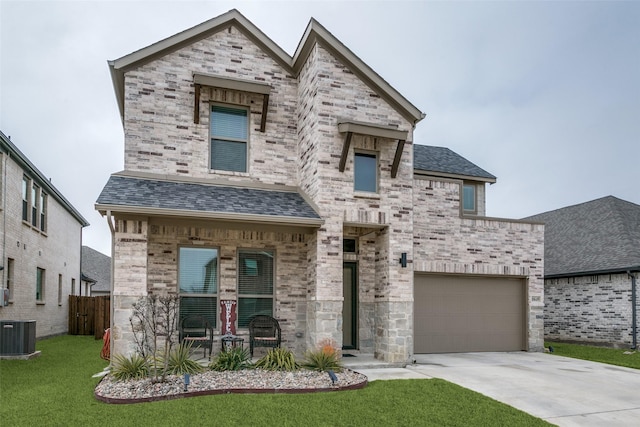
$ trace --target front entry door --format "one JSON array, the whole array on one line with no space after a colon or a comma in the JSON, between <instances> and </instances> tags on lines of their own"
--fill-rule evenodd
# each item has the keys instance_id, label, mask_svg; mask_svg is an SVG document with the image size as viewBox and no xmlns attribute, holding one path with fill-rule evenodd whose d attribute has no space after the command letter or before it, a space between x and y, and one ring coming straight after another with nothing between
<instances>
[{"instance_id":1,"label":"front entry door","mask_svg":"<svg viewBox=\"0 0 640 427\"><path fill-rule=\"evenodd\" d=\"M357 277L357 263L353 262L344 262L343 267L343 294L344 298L343 307L343 349L357 349L357 333L358 321L357 298L358 294Z\"/></svg>"}]
</instances>

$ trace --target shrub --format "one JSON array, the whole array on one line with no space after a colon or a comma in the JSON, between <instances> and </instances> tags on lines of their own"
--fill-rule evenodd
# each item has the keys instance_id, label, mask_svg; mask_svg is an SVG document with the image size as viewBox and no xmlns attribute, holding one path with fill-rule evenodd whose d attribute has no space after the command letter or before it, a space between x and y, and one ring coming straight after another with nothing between
<instances>
[{"instance_id":1,"label":"shrub","mask_svg":"<svg viewBox=\"0 0 640 427\"><path fill-rule=\"evenodd\" d=\"M282 348L276 348L270 350L268 353L256 362L255 367L267 370L288 371L292 371L298 369L298 365L293 354L290 350Z\"/></svg>"},{"instance_id":2,"label":"shrub","mask_svg":"<svg viewBox=\"0 0 640 427\"><path fill-rule=\"evenodd\" d=\"M209 366L209 369L217 371L235 371L252 367L251 366L250 355L248 350L241 347L234 347L236 348L227 349L218 354Z\"/></svg>"},{"instance_id":3,"label":"shrub","mask_svg":"<svg viewBox=\"0 0 640 427\"><path fill-rule=\"evenodd\" d=\"M342 366L339 353L337 350L333 340L325 339L320 342L317 350L309 351L305 354L305 358L302 365L304 368L317 371L326 371L331 370L339 372L342 370Z\"/></svg>"},{"instance_id":4,"label":"shrub","mask_svg":"<svg viewBox=\"0 0 640 427\"><path fill-rule=\"evenodd\" d=\"M166 365L166 374L181 375L186 373L193 374L203 371L203 367L198 362L191 359L190 358L191 343L187 344L182 344L169 354L167 363L165 364L161 361L160 365Z\"/></svg>"},{"instance_id":5,"label":"shrub","mask_svg":"<svg viewBox=\"0 0 640 427\"><path fill-rule=\"evenodd\" d=\"M149 367L148 360L144 357L138 354L134 354L128 357L121 354L117 354L113 357L111 373L117 380L123 381L133 379L141 379L147 377L149 374Z\"/></svg>"}]
</instances>

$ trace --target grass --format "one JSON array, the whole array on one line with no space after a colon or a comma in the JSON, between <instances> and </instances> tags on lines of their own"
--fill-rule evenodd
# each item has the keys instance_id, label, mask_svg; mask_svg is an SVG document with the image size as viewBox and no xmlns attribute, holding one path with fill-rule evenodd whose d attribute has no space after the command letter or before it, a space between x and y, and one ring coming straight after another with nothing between
<instances>
[{"instance_id":1,"label":"grass","mask_svg":"<svg viewBox=\"0 0 640 427\"><path fill-rule=\"evenodd\" d=\"M106 425L133 426L147 425L174 426L207 424L238 426L252 425L297 426L303 425L326 426L393 426L406 425L463 426L476 425L507 426L527 426L548 425L544 421L479 394L442 380L409 380L375 381L362 390L294 395L274 394L218 395L130 405L110 405L97 401L93 395L93 389L99 380L90 376L106 367L106 362L99 358L101 343L90 337L62 336L37 342L37 349L42 351L41 357L28 361L0 360L0 419L3 426L102 426Z\"/></svg>"},{"instance_id":2,"label":"grass","mask_svg":"<svg viewBox=\"0 0 640 427\"><path fill-rule=\"evenodd\" d=\"M581 359L632 368L640 369L640 353L634 352L631 354L623 354L631 351L627 349L617 349L584 345L560 343L554 342L546 342L545 347L553 346L555 356L556 355Z\"/></svg>"}]
</instances>

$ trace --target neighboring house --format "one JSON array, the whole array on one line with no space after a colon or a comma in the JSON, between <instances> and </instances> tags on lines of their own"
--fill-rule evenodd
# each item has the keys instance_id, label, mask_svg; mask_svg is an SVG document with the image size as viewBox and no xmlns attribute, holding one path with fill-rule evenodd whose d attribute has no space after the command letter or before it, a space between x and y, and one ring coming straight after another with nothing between
<instances>
[{"instance_id":1,"label":"neighboring house","mask_svg":"<svg viewBox=\"0 0 640 427\"><path fill-rule=\"evenodd\" d=\"M496 178L446 148L413 145L413 128L425 115L312 18L294 55L290 56L236 10L227 13L109 63L125 134L125 171L113 174L97 200L96 209L106 216L113 235L112 351L125 354L134 350L129 322L132 302L149 293L180 295L180 317L195 312L206 316L220 335L219 308L221 299L237 301L237 332L246 338L249 319L259 313L271 314L281 322L284 345L300 354L328 337L343 348L393 363L406 363L413 353L457 351L536 350L543 349L543 226L520 221L485 218L484 186Z\"/></svg>"},{"instance_id":2,"label":"neighboring house","mask_svg":"<svg viewBox=\"0 0 640 427\"><path fill-rule=\"evenodd\" d=\"M111 258L87 246L82 246L82 258L81 262L82 280L83 288L75 295L92 296L105 296L110 295L111 267Z\"/></svg>"},{"instance_id":3,"label":"neighboring house","mask_svg":"<svg viewBox=\"0 0 640 427\"><path fill-rule=\"evenodd\" d=\"M68 298L73 288L80 285L80 262L82 238L82 228L89 225L82 216L12 142L7 136L0 132L0 176L2 181L0 185L0 228L2 236L2 291L8 290L8 304L0 307L0 320L36 320L36 338L65 333L68 329Z\"/></svg>"},{"instance_id":4,"label":"neighboring house","mask_svg":"<svg viewBox=\"0 0 640 427\"><path fill-rule=\"evenodd\" d=\"M636 330L638 303L633 304L633 286L640 270L640 205L609 196L588 202L536 215L525 219L545 222L545 337L550 340L586 342L611 345L636 346L638 335Z\"/></svg>"}]
</instances>

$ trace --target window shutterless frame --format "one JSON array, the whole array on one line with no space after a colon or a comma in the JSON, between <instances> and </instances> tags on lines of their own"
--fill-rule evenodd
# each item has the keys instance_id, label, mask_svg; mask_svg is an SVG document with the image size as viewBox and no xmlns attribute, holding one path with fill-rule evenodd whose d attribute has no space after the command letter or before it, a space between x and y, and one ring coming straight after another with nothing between
<instances>
[{"instance_id":1,"label":"window shutterless frame","mask_svg":"<svg viewBox=\"0 0 640 427\"><path fill-rule=\"evenodd\" d=\"M179 246L178 251L178 289L180 300L179 321L190 315L203 315L214 329L217 324L220 268L219 263L220 258L219 247L205 247Z\"/></svg>"},{"instance_id":2,"label":"window shutterless frame","mask_svg":"<svg viewBox=\"0 0 640 427\"><path fill-rule=\"evenodd\" d=\"M462 186L462 207L463 213L474 214L477 212L477 189L475 184L464 183Z\"/></svg>"},{"instance_id":3,"label":"window shutterless frame","mask_svg":"<svg viewBox=\"0 0 640 427\"><path fill-rule=\"evenodd\" d=\"M248 172L249 158L250 112L248 107L214 103L210 107L210 151L209 166L211 170L216 170L238 172Z\"/></svg>"},{"instance_id":4,"label":"window shutterless frame","mask_svg":"<svg viewBox=\"0 0 640 427\"><path fill-rule=\"evenodd\" d=\"M259 314L265 314L275 317L276 263L276 252L272 249L237 249L237 294L238 298L237 323L237 328L247 328L252 317Z\"/></svg>"},{"instance_id":5,"label":"window shutterless frame","mask_svg":"<svg viewBox=\"0 0 640 427\"><path fill-rule=\"evenodd\" d=\"M378 153L374 152L360 151L354 151L354 191L359 192L377 193L379 186L378 182L379 178L378 169L379 171L378 158Z\"/></svg>"}]
</instances>

